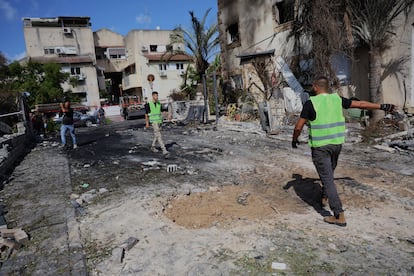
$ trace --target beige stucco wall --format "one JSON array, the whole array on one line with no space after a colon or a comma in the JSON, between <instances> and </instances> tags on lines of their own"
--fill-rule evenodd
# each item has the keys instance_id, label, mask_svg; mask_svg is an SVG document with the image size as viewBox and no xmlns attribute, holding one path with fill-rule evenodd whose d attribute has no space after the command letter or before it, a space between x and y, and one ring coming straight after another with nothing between
<instances>
[{"instance_id":1,"label":"beige stucco wall","mask_svg":"<svg viewBox=\"0 0 414 276\"><path fill-rule=\"evenodd\" d=\"M382 84L384 97L384 101L398 105L399 107L403 107L405 96L407 100L406 106L414 107L414 102L412 102L411 66L412 65L411 61L412 55L411 51L412 47L412 25L414 21L414 11L411 11L407 19L402 13L395 24L395 26L400 26L394 30L395 34L392 37L391 47L384 53L382 62L383 68L383 76L384 80Z\"/></svg>"},{"instance_id":2,"label":"beige stucco wall","mask_svg":"<svg viewBox=\"0 0 414 276\"><path fill-rule=\"evenodd\" d=\"M97 47L101 47L105 48L110 47L124 47L124 37L120 34L105 28L97 31L93 34L96 48Z\"/></svg>"},{"instance_id":3,"label":"beige stucco wall","mask_svg":"<svg viewBox=\"0 0 414 276\"><path fill-rule=\"evenodd\" d=\"M62 67L79 67L81 71L86 77L85 81L81 82L79 86L75 87L71 87L68 83L63 83L62 87L64 91L70 90L75 93L80 92L86 92L87 94L86 101L82 103L89 106L99 105L99 91L95 66L96 61L95 57L93 33L90 27L70 27L72 34L70 35L65 35L62 27L50 27L24 26L24 34L26 46L26 52L28 57L43 57L58 58L58 54L49 55L45 55L44 48L65 47L76 47L77 53L70 56L75 57L80 55L89 57L92 61L91 63L62 64Z\"/></svg>"},{"instance_id":4,"label":"beige stucco wall","mask_svg":"<svg viewBox=\"0 0 414 276\"><path fill-rule=\"evenodd\" d=\"M93 33L95 43L95 47L104 49L109 48L124 48L125 44L124 37L120 34L104 28L97 31ZM104 68L105 72L121 72L127 65L127 59L108 59L103 56L101 60L97 60L97 64L100 68Z\"/></svg>"},{"instance_id":5,"label":"beige stucco wall","mask_svg":"<svg viewBox=\"0 0 414 276\"><path fill-rule=\"evenodd\" d=\"M394 24L396 27L391 35L391 42L388 49L383 52L382 57L382 82L383 98L384 102L391 103L397 105L400 109L403 108L405 97L406 99L406 107L414 107L413 99L412 82L412 25L414 21L414 13L412 10L406 19L404 13L398 17ZM352 69L351 81L355 88L355 96L363 100L370 100L369 95L369 84L368 80L369 64L369 54L368 49L360 48L355 51L355 60Z\"/></svg>"},{"instance_id":6,"label":"beige stucco wall","mask_svg":"<svg viewBox=\"0 0 414 276\"><path fill-rule=\"evenodd\" d=\"M161 62L151 61L149 63L145 55L150 54L161 54L165 52L165 48L170 42L171 30L132 30L125 36L125 43L128 55L127 60L128 65L136 63L136 73L128 76L123 75L123 89L126 90L139 87L142 88L143 98L146 97L150 98L153 90L157 90L159 93L159 99L162 101L166 101L168 96L173 89L178 89L182 82L182 78L176 68L176 63L184 63L184 71L187 67L189 62L182 62L170 61L166 71L166 76L161 77L158 65ZM153 74L155 77L152 90L147 79L148 74ZM158 52L150 52L150 45L158 45ZM185 46L176 44L174 48L179 47L183 50ZM142 47L146 47L147 51L142 51Z\"/></svg>"},{"instance_id":7,"label":"beige stucco wall","mask_svg":"<svg viewBox=\"0 0 414 276\"><path fill-rule=\"evenodd\" d=\"M28 57L37 57L44 56L44 48L64 46L75 47L77 50L77 55L90 55L95 60L94 42L91 28L87 27L71 27L73 35L69 36L63 34L63 28L57 27L24 27L24 34L26 45L26 52Z\"/></svg>"}]
</instances>

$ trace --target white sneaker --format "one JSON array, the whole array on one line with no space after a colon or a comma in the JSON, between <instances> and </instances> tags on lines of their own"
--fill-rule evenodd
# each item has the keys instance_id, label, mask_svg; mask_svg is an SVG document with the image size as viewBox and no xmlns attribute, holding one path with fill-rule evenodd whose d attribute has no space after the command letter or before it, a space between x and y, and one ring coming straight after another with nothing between
<instances>
[{"instance_id":1,"label":"white sneaker","mask_svg":"<svg viewBox=\"0 0 414 276\"><path fill-rule=\"evenodd\" d=\"M153 147L151 147L151 151L155 153L159 152L159 150L157 148Z\"/></svg>"},{"instance_id":2,"label":"white sneaker","mask_svg":"<svg viewBox=\"0 0 414 276\"><path fill-rule=\"evenodd\" d=\"M74 144L73 147L73 149L77 149L78 148L77 144Z\"/></svg>"}]
</instances>

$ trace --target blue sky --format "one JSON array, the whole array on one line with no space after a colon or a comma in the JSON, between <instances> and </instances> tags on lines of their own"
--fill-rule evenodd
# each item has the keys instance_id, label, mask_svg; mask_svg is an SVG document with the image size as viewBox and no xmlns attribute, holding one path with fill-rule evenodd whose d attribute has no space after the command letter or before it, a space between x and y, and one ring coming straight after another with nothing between
<instances>
[{"instance_id":1,"label":"blue sky","mask_svg":"<svg viewBox=\"0 0 414 276\"><path fill-rule=\"evenodd\" d=\"M128 33L131 29L154 29L159 26L162 29L172 29L180 25L185 28L189 28L191 24L190 20L189 11L194 11L197 17L201 18L207 9L211 8L207 22L209 24L216 22L217 12L217 0L114 0L41 0L0 0L0 50L10 61L24 57L25 53L25 48L22 19L24 17L46 17L69 16L89 16L91 20L93 32L102 28L107 28L124 35Z\"/></svg>"}]
</instances>

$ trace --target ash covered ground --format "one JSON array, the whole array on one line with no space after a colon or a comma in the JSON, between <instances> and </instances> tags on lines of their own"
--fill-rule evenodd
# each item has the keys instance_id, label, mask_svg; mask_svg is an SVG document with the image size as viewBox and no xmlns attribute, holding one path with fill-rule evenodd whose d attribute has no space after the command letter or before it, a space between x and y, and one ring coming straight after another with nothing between
<instances>
[{"instance_id":1,"label":"ash covered ground","mask_svg":"<svg viewBox=\"0 0 414 276\"><path fill-rule=\"evenodd\" d=\"M297 149L290 149L290 130L271 137L256 130L251 131L232 125L194 125L180 126L171 124L164 127L162 134L170 154L168 158L150 151L152 132L144 129L141 120L118 123L104 127L81 130L78 134L80 148L65 153L70 161L72 193L80 195L94 189L108 190L83 206L86 213L78 218L82 241L92 275L249 275L283 273L288 275L329 274L380 274L405 275L414 273L414 237L413 233L414 181L413 154L401 152L391 153L376 149L366 144L345 144L335 175L337 186L345 209L348 226L344 228L323 223L323 215L326 211L319 206L320 183L312 163L308 146L303 144ZM131 236L139 241L117 260L115 251ZM273 269L272 265L285 264L286 270Z\"/></svg>"}]
</instances>

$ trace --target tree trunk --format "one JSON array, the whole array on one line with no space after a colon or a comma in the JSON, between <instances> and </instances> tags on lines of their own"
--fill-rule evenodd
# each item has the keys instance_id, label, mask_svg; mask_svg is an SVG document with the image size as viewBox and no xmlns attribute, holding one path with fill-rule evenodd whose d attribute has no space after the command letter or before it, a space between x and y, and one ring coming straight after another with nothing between
<instances>
[{"instance_id":1,"label":"tree trunk","mask_svg":"<svg viewBox=\"0 0 414 276\"><path fill-rule=\"evenodd\" d=\"M369 54L369 89L370 101L374 103L382 103L383 99L381 83L381 55L380 50L376 47L371 46ZM369 120L372 126L384 117L384 112L380 110L373 110L371 119Z\"/></svg>"}]
</instances>

